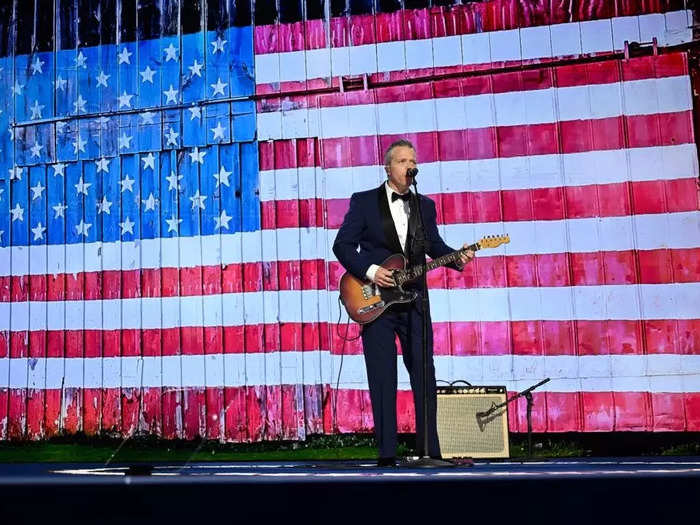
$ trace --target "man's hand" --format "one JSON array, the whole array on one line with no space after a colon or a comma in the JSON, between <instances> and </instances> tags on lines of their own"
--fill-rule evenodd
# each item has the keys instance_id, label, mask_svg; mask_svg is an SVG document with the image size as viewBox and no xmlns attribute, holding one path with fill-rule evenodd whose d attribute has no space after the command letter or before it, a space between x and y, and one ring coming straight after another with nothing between
<instances>
[{"instance_id":1,"label":"man's hand","mask_svg":"<svg viewBox=\"0 0 700 525\"><path fill-rule=\"evenodd\" d=\"M476 253L472 250L467 250L461 254L460 257L460 265L463 267L470 261L474 258L475 254ZM464 249L468 248L469 244L465 244L464 243L463 248Z\"/></svg>"},{"instance_id":2,"label":"man's hand","mask_svg":"<svg viewBox=\"0 0 700 525\"><path fill-rule=\"evenodd\" d=\"M392 287L396 285L395 280L394 282L392 271L382 267L379 267L376 272L374 278L374 282L382 287Z\"/></svg>"}]
</instances>

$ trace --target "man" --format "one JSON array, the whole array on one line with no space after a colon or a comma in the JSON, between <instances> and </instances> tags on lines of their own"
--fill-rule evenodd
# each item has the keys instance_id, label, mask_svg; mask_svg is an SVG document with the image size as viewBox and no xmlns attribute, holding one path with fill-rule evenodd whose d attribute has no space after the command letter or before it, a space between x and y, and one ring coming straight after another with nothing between
<instances>
[{"instance_id":1,"label":"man","mask_svg":"<svg viewBox=\"0 0 700 525\"><path fill-rule=\"evenodd\" d=\"M391 271L378 265L393 253L405 253L411 265L420 264L422 238L425 239L425 251L432 259L454 251L441 238L437 229L435 202L421 195L420 204L426 234L421 233L417 209L417 196L409 191L414 179L406 171L417 166L415 148L408 140L398 140L390 145L385 154L385 169L388 180L378 188L353 194L350 201L350 206L335 240L333 250L340 263L357 278L368 279L382 287L395 286ZM404 363L409 373L416 411L417 451L420 456L440 457L436 423L436 385L432 346L433 340L428 308L423 308L420 297L412 303L393 305L376 320L363 326L362 339L379 454L378 466L392 466L396 464L397 430L396 406L397 368L395 337L399 337ZM428 367L427 382L428 404L428 451L424 450L423 386L423 360L422 337L423 315L428 315ZM452 267L459 270L475 255L472 251L466 251L461 257L461 264ZM423 281L419 279L414 286L420 291Z\"/></svg>"}]
</instances>

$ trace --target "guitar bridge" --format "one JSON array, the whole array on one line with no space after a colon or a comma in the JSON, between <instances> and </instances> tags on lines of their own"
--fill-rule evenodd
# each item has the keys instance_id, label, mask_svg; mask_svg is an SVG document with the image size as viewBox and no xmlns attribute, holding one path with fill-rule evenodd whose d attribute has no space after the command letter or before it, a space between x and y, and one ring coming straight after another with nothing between
<instances>
[{"instance_id":1,"label":"guitar bridge","mask_svg":"<svg viewBox=\"0 0 700 525\"><path fill-rule=\"evenodd\" d=\"M386 305L385 301L379 301L377 302L372 304L358 309L357 312L359 314L363 314L371 311L378 308L382 308Z\"/></svg>"}]
</instances>

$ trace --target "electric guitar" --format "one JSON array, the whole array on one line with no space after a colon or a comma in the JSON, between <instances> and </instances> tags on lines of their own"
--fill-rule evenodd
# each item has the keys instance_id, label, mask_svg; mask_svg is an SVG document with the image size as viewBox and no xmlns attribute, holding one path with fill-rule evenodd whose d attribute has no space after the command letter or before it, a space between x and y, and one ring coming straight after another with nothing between
<instances>
[{"instance_id":1,"label":"electric guitar","mask_svg":"<svg viewBox=\"0 0 700 525\"><path fill-rule=\"evenodd\" d=\"M404 290L403 286L421 276L423 271L423 265L417 265L406 269L407 261L403 254L395 254L382 261L381 267L391 270L396 286L392 287L382 287L367 280L361 280L346 271L341 278L339 284L340 298L350 318L360 324L366 324L376 319L381 315L392 305L398 303L407 303L413 301L419 295L416 291ZM509 235L487 236L466 248L460 249L426 263L427 271L458 261L462 253L468 250L477 251L484 248L494 248L510 242Z\"/></svg>"}]
</instances>

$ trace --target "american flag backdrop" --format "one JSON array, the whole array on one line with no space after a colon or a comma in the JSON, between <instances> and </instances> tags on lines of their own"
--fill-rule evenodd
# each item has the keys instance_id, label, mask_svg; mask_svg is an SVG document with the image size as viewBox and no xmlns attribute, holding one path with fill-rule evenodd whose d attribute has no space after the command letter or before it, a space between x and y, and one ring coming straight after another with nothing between
<instances>
[{"instance_id":1,"label":"american flag backdrop","mask_svg":"<svg viewBox=\"0 0 700 525\"><path fill-rule=\"evenodd\" d=\"M337 284L343 271L330 249L353 192L379 186L384 148L399 136L411 139L418 149L419 189L436 200L440 233L454 247L490 234L509 233L512 243L480 254L463 273L437 270L429 275L438 380L505 386L514 392L550 376L552 380L535 394L534 431L700 431L700 209L689 56L683 45L692 41L692 13L679 1L549 2L495 0L479 2L322 1L37 0L0 5L0 247L0 439L41 439L61 433L128 435L138 432L169 438L203 437L228 441L305 438L307 434L371 431L372 417L360 342L340 338L358 334L339 310ZM399 366L400 431L413 429L413 409L407 373ZM526 430L524 404L510 407L510 430ZM650 43L642 56L622 57L625 41Z\"/></svg>"}]
</instances>

